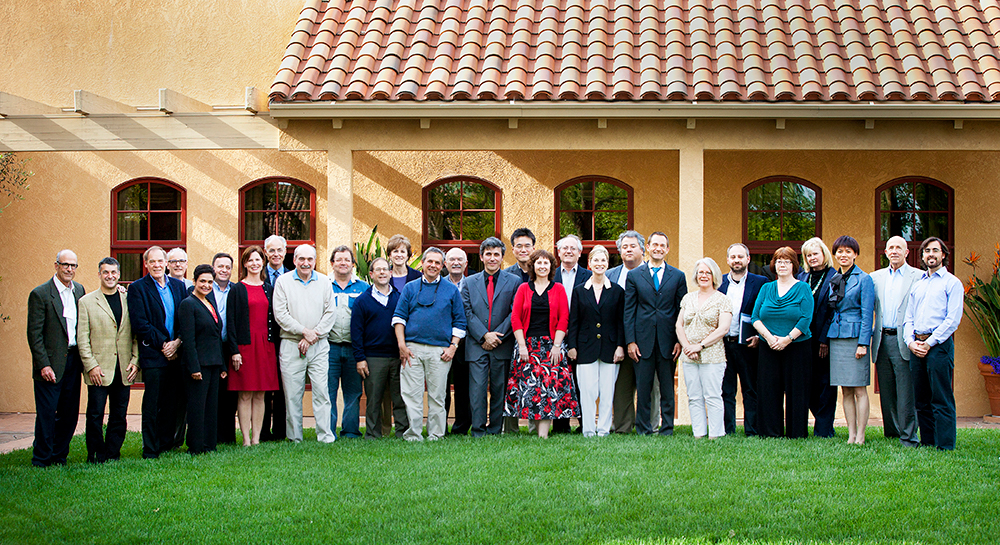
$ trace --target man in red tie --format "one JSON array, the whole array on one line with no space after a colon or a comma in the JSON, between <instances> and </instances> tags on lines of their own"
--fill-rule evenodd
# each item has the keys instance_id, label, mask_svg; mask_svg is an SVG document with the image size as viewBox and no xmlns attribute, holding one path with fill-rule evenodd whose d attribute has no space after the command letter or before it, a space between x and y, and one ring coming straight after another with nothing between
<instances>
[{"instance_id":1,"label":"man in red tie","mask_svg":"<svg viewBox=\"0 0 1000 545\"><path fill-rule=\"evenodd\" d=\"M487 433L493 435L500 434L503 427L503 407L507 370L513 352L513 338L511 326L511 313L514 294L521 283L521 278L500 269L505 251L505 244L496 237L489 237L480 244L480 255L485 270L464 279L461 291L467 322L467 335L465 343L465 354L469 369L469 393L471 408L471 434L479 438Z\"/></svg>"}]
</instances>

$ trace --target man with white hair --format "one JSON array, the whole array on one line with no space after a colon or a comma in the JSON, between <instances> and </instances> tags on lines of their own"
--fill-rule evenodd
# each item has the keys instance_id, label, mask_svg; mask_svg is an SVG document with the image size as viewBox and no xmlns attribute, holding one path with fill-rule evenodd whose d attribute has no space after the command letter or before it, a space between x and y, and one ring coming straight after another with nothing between
<instances>
[{"instance_id":1,"label":"man with white hair","mask_svg":"<svg viewBox=\"0 0 1000 545\"><path fill-rule=\"evenodd\" d=\"M585 283L593 275L590 270L579 266L579 262L583 248L581 240L577 235L568 235L559 240L556 245L557 255L560 260L560 266L555 270L553 281L564 285L569 309L572 305L572 296L574 288ZM570 431L570 419L566 418L554 419L552 426L552 433L566 433ZM570 368L573 375L573 386L579 399L578 387L576 377L576 359L567 359Z\"/></svg>"},{"instance_id":2,"label":"man with white hair","mask_svg":"<svg viewBox=\"0 0 1000 545\"><path fill-rule=\"evenodd\" d=\"M465 356L466 350L464 337L460 342L452 361L448 377L449 389L453 389L455 402L454 421L452 428L448 433L458 435L467 435L470 429L472 420L471 415L469 366ZM461 293L465 283L468 263L468 257L465 251L460 248L452 248L446 252L445 261L448 274L445 279L455 285ZM446 414L450 409L450 397L446 390L445 404Z\"/></svg>"},{"instance_id":3,"label":"man with white hair","mask_svg":"<svg viewBox=\"0 0 1000 545\"><path fill-rule=\"evenodd\" d=\"M83 286L73 281L78 264L77 254L69 250L62 250L56 254L53 277L31 291L28 300L27 336L32 358L36 414L32 464L38 467L65 465L71 441L79 416L80 387L82 368L77 342L78 301L85 293Z\"/></svg>"},{"instance_id":4,"label":"man with white hair","mask_svg":"<svg viewBox=\"0 0 1000 545\"><path fill-rule=\"evenodd\" d=\"M327 338L335 320L335 303L333 290L328 277L315 271L316 251L312 245L300 245L294 252L295 271L278 277L273 290L273 313L280 330L279 366L284 385L286 408L286 436L294 442L302 442L302 401L305 389L305 379L307 371L312 388L313 410L316 422L317 441L331 444L336 438L331 427L331 407L328 389L329 345Z\"/></svg>"},{"instance_id":5,"label":"man with white hair","mask_svg":"<svg viewBox=\"0 0 1000 545\"><path fill-rule=\"evenodd\" d=\"M185 277L188 269L188 257L185 250L181 248L173 248L167 254L167 267L170 276L184 282L185 288L189 289L193 287L193 282Z\"/></svg>"},{"instance_id":6,"label":"man with white hair","mask_svg":"<svg viewBox=\"0 0 1000 545\"><path fill-rule=\"evenodd\" d=\"M262 426L261 441L281 441L285 440L286 416L283 385L279 374L279 390L265 392L264 407L264 418ZM269 235L264 242L264 248L268 262L264 270L265 274L265 280L273 286L278 277L290 270L283 265L287 252L287 243L285 238L279 235ZM280 350L280 338L275 340L275 353L278 354Z\"/></svg>"},{"instance_id":7,"label":"man with white hair","mask_svg":"<svg viewBox=\"0 0 1000 545\"><path fill-rule=\"evenodd\" d=\"M264 249L267 256L268 263L265 268L266 276L266 280L273 286L279 276L289 271L283 264L287 251L287 243L285 238L279 235L270 235L264 242Z\"/></svg>"}]
</instances>

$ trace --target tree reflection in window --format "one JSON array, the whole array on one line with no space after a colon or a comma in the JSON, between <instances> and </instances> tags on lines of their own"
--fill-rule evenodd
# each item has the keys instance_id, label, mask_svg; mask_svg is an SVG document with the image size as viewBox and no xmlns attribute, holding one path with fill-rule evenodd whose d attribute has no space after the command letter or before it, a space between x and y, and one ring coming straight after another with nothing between
<instances>
[{"instance_id":1,"label":"tree reflection in window","mask_svg":"<svg viewBox=\"0 0 1000 545\"><path fill-rule=\"evenodd\" d=\"M763 179L748 185L744 190L744 212L745 224L744 241L751 253L751 261L756 264L753 272L760 272L765 269L774 251L782 246L789 246L798 252L803 242L820 234L820 192L818 187L804 180L782 176Z\"/></svg>"},{"instance_id":2,"label":"tree reflection in window","mask_svg":"<svg viewBox=\"0 0 1000 545\"><path fill-rule=\"evenodd\" d=\"M949 249L953 249L952 230L953 190L947 185L932 179L915 177L895 180L880 187L878 193L878 247L883 250L888 239L894 236L900 236L906 241L910 251L907 262L918 267L920 258L917 251L921 242L930 237L937 237L944 240ZM887 261L882 255L878 265L886 265Z\"/></svg>"},{"instance_id":3,"label":"tree reflection in window","mask_svg":"<svg viewBox=\"0 0 1000 545\"><path fill-rule=\"evenodd\" d=\"M458 179L440 183L430 188L427 193L427 207L426 211L427 237L429 241L480 241L491 236L495 236L498 230L496 219L496 191L483 183L470 179Z\"/></svg>"},{"instance_id":4,"label":"tree reflection in window","mask_svg":"<svg viewBox=\"0 0 1000 545\"><path fill-rule=\"evenodd\" d=\"M628 185L620 181L609 178L589 176L572 180L556 188L557 216L556 241L568 235L576 235L583 241L584 251L580 261L585 267L590 248L598 244L604 245L610 251L612 267L620 263L615 244L618 235L624 231L632 228L631 206L632 202L632 191Z\"/></svg>"}]
</instances>

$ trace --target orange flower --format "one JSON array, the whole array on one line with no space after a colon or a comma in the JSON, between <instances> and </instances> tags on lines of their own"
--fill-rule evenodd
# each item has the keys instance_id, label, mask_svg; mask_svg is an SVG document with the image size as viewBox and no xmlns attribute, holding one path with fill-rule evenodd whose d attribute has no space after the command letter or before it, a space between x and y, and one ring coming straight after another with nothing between
<instances>
[{"instance_id":1,"label":"orange flower","mask_svg":"<svg viewBox=\"0 0 1000 545\"><path fill-rule=\"evenodd\" d=\"M972 251L969 256L963 259L964 262L969 265L975 267L982 256L973 251Z\"/></svg>"}]
</instances>

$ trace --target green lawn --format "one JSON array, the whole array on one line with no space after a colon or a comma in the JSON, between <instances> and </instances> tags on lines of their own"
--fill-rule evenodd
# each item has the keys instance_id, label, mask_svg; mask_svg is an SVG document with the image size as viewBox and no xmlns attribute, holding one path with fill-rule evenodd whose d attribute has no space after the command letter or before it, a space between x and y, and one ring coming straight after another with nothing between
<instances>
[{"instance_id":1,"label":"green lawn","mask_svg":"<svg viewBox=\"0 0 1000 545\"><path fill-rule=\"evenodd\" d=\"M869 428L868 446L847 446L845 429L833 440L763 440L734 436L715 441L693 440L687 426L673 438L623 436L586 440L579 436L555 436L547 441L526 435L479 439L451 437L436 443L409 444L397 439L341 441L321 446L310 435L303 444L267 444L251 449L224 446L219 452L194 459L183 453L170 453L153 462L139 459L140 436L130 432L122 461L102 466L86 465L83 437L74 438L69 467L32 469L28 449L0 456L0 543L267 543L290 542L341 543L680 543L750 542L997 543L1000 539L1000 434L995 430L959 429L958 450L948 453L927 449L905 449L881 437L881 428Z\"/></svg>"}]
</instances>

